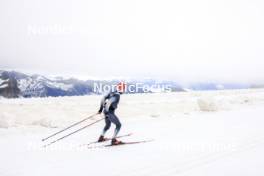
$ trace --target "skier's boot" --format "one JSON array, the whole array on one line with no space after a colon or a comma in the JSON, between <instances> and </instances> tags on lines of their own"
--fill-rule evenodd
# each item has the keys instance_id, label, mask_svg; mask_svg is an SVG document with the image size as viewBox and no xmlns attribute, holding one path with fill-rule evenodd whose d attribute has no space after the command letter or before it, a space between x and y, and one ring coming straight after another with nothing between
<instances>
[{"instance_id":1,"label":"skier's boot","mask_svg":"<svg viewBox=\"0 0 264 176\"><path fill-rule=\"evenodd\" d=\"M111 145L117 145L124 144L124 142L116 140L114 137L111 142Z\"/></svg>"},{"instance_id":2,"label":"skier's boot","mask_svg":"<svg viewBox=\"0 0 264 176\"><path fill-rule=\"evenodd\" d=\"M107 140L108 139L103 137L105 136L101 135L98 140L98 142L103 142Z\"/></svg>"}]
</instances>

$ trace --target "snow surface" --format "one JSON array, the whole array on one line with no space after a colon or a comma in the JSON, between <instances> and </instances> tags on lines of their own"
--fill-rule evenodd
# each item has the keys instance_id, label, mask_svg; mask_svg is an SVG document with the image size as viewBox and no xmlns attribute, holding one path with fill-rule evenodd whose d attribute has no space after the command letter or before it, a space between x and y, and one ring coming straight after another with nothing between
<instances>
[{"instance_id":1,"label":"snow surface","mask_svg":"<svg viewBox=\"0 0 264 176\"><path fill-rule=\"evenodd\" d=\"M264 151L264 121L263 117L264 111L264 89L250 90L215 91L195 92L123 95L117 113L123 125L120 134L134 132L132 136L121 139L127 141L154 139L154 141L148 143L114 147L110 148L101 148L88 149L79 145L96 140L102 129L104 122L95 125L46 148L40 147L53 140L42 143L41 139L59 130L96 112L98 108L101 96L64 97L56 98L6 99L0 99L0 144L1 148L0 155L0 176L14 176L81 175L124 175L128 176L149 175L165 176L170 175L213 176L232 175L248 176L255 175L264 175L263 163ZM58 136L57 138L94 121L98 116ZM111 137L114 128L106 134Z\"/></svg>"},{"instance_id":2,"label":"snow surface","mask_svg":"<svg viewBox=\"0 0 264 176\"><path fill-rule=\"evenodd\" d=\"M68 90L72 89L73 87L73 85L71 84L66 84L62 83L50 82L49 80L48 85L49 83L50 87L60 88L59 89L67 91Z\"/></svg>"},{"instance_id":3,"label":"snow surface","mask_svg":"<svg viewBox=\"0 0 264 176\"><path fill-rule=\"evenodd\" d=\"M4 88L8 87L8 84L2 84L4 85L0 85L0 88Z\"/></svg>"},{"instance_id":4,"label":"snow surface","mask_svg":"<svg viewBox=\"0 0 264 176\"><path fill-rule=\"evenodd\" d=\"M7 84L9 80L9 79L4 80L0 79L0 88L3 88L8 87L8 84Z\"/></svg>"},{"instance_id":5,"label":"snow surface","mask_svg":"<svg viewBox=\"0 0 264 176\"><path fill-rule=\"evenodd\" d=\"M18 85L19 89L23 92L28 91L33 91L40 90L36 93L41 94L42 92L45 84L50 87L56 88L67 91L73 88L73 85L71 84L67 84L55 82L48 79L42 76L36 76L36 78L34 79L30 77L28 77L25 79L19 79L18 81Z\"/></svg>"},{"instance_id":6,"label":"snow surface","mask_svg":"<svg viewBox=\"0 0 264 176\"><path fill-rule=\"evenodd\" d=\"M0 85L4 82L7 80L2 80L0 77Z\"/></svg>"}]
</instances>

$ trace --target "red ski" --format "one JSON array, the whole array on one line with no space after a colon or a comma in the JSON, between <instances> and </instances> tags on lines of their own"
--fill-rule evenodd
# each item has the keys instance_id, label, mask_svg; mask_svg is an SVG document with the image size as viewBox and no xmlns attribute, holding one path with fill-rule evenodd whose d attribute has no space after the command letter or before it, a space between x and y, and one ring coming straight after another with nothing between
<instances>
[{"instance_id":1,"label":"red ski","mask_svg":"<svg viewBox=\"0 0 264 176\"><path fill-rule=\"evenodd\" d=\"M84 146L88 146L93 144L102 143L97 141L93 141L95 142L91 142L87 144L83 144L79 146L81 147ZM130 136L134 133L129 133L127 134L118 136L115 138L121 138ZM104 142L112 140L110 139L112 138L107 138L103 141L102 142Z\"/></svg>"},{"instance_id":2,"label":"red ski","mask_svg":"<svg viewBox=\"0 0 264 176\"><path fill-rule=\"evenodd\" d=\"M115 145L111 144L105 145L102 147L110 147L124 145L133 144L137 144L151 142L155 140L153 139L149 140L147 140L137 141L127 142L123 142L119 144Z\"/></svg>"},{"instance_id":3,"label":"red ski","mask_svg":"<svg viewBox=\"0 0 264 176\"><path fill-rule=\"evenodd\" d=\"M92 146L87 146L86 150L87 149L100 149L109 147L120 146L133 144L137 144L151 142L155 140L153 139L149 140L136 141L128 142L123 142L117 145L108 144L106 145Z\"/></svg>"}]
</instances>

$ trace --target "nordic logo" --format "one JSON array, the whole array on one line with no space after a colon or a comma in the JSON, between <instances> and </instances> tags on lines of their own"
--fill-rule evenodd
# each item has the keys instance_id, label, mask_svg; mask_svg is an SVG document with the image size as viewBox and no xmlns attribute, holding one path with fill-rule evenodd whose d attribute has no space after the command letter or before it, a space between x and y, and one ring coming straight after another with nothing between
<instances>
[{"instance_id":1,"label":"nordic logo","mask_svg":"<svg viewBox=\"0 0 264 176\"><path fill-rule=\"evenodd\" d=\"M127 83L125 87L125 91L123 92L132 93L150 93L157 92L155 93L162 92L172 92L172 90L171 85L167 84L154 84L136 83L131 84ZM117 85L115 84L108 84L98 83L94 83L93 86L93 91L97 93L113 92L113 91L117 90Z\"/></svg>"}]
</instances>

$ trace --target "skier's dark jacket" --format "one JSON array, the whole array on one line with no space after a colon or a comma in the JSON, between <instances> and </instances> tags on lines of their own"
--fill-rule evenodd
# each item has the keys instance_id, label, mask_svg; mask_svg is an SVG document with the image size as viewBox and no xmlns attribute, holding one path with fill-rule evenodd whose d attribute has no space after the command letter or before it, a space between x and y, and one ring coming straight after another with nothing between
<instances>
[{"instance_id":1,"label":"skier's dark jacket","mask_svg":"<svg viewBox=\"0 0 264 176\"><path fill-rule=\"evenodd\" d=\"M119 106L118 105L120 98L120 93L116 91L112 92L110 92L102 98L100 106L99 113L101 113L104 109L104 112L105 114L110 113L114 113L115 109Z\"/></svg>"}]
</instances>

